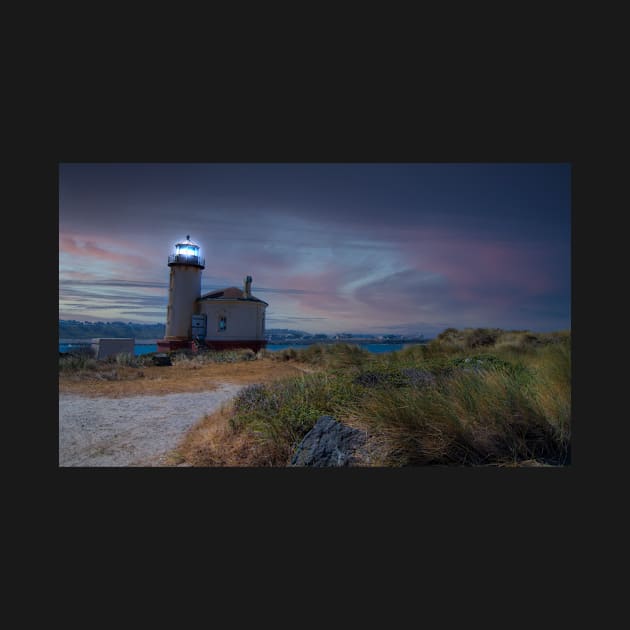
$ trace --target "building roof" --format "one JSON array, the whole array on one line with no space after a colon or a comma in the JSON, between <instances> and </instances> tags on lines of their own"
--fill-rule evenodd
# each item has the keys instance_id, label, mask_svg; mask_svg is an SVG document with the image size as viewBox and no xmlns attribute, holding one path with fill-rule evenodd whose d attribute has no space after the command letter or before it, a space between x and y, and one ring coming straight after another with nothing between
<instances>
[{"instance_id":1,"label":"building roof","mask_svg":"<svg viewBox=\"0 0 630 630\"><path fill-rule=\"evenodd\" d=\"M200 296L196 301L211 300L238 300L260 302L268 306L268 303L252 295L248 298L245 297L244 291L236 287L229 287L224 289L213 291Z\"/></svg>"},{"instance_id":2,"label":"building roof","mask_svg":"<svg viewBox=\"0 0 630 630\"><path fill-rule=\"evenodd\" d=\"M177 241L176 246L183 246L181 245L196 247L196 248L200 248L200 246L196 243L190 240L190 235L187 235L186 239L178 242Z\"/></svg>"}]
</instances>

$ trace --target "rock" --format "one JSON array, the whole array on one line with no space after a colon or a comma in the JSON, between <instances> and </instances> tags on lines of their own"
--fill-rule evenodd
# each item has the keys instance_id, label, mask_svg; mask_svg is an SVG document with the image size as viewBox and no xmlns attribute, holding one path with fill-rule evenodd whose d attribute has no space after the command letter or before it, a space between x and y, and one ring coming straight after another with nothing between
<instances>
[{"instance_id":1,"label":"rock","mask_svg":"<svg viewBox=\"0 0 630 630\"><path fill-rule=\"evenodd\" d=\"M291 460L291 466L338 467L348 466L358 462L357 453L365 444L366 440L365 433L336 421L332 416L320 416L313 428L308 432L298 446Z\"/></svg>"},{"instance_id":2,"label":"rock","mask_svg":"<svg viewBox=\"0 0 630 630\"><path fill-rule=\"evenodd\" d=\"M153 364L159 366L171 366L172 364L171 359L169 355L164 353L158 353L152 356L152 360Z\"/></svg>"}]
</instances>

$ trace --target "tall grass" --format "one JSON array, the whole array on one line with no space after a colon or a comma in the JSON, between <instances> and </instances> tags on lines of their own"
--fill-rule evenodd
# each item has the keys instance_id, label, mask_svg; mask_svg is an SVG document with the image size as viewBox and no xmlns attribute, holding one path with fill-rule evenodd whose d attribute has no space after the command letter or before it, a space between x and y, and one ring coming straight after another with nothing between
<instances>
[{"instance_id":1,"label":"tall grass","mask_svg":"<svg viewBox=\"0 0 630 630\"><path fill-rule=\"evenodd\" d=\"M141 355L134 355L130 353L119 353L110 356L105 359L97 360L91 352L85 351L65 355L59 357L59 371L67 374L71 373L76 377L92 377L95 372L104 371L111 374L117 373L111 370L112 367L131 368L142 368L153 365L154 352ZM208 351L197 354L181 351L173 353L172 364L187 369L197 369L204 365L212 363L231 363L245 361L256 360L257 354L250 348L221 351Z\"/></svg>"},{"instance_id":2,"label":"tall grass","mask_svg":"<svg viewBox=\"0 0 630 630\"><path fill-rule=\"evenodd\" d=\"M59 372L73 372L92 371L97 369L99 364L90 354L84 353L73 355L63 356L59 358Z\"/></svg>"},{"instance_id":3,"label":"tall grass","mask_svg":"<svg viewBox=\"0 0 630 630\"><path fill-rule=\"evenodd\" d=\"M570 350L567 344L544 348L529 366L489 361L482 369L468 368L464 358L455 369L443 371L430 387L374 388L352 409L352 415L386 437L390 446L386 465L459 464L470 465L512 463L527 460L537 460L552 464L565 464L569 458L570 430Z\"/></svg>"},{"instance_id":4,"label":"tall grass","mask_svg":"<svg viewBox=\"0 0 630 630\"><path fill-rule=\"evenodd\" d=\"M107 359L112 362L119 366L124 367L139 367L145 365L146 359L142 356L136 356L131 353L119 353Z\"/></svg>"},{"instance_id":5,"label":"tall grass","mask_svg":"<svg viewBox=\"0 0 630 630\"><path fill-rule=\"evenodd\" d=\"M369 362L371 355L368 351L355 344L341 343L333 344L315 344L300 348L290 348L277 351L266 350L263 356L282 361L293 360L332 370L355 367L359 367Z\"/></svg>"},{"instance_id":6,"label":"tall grass","mask_svg":"<svg viewBox=\"0 0 630 630\"><path fill-rule=\"evenodd\" d=\"M257 360L257 354L252 350L248 348L242 348L241 349L214 351L216 350L209 350L198 353L183 352L181 351L174 353L172 360L173 365L186 368L193 369L212 363L231 363L243 361Z\"/></svg>"},{"instance_id":7,"label":"tall grass","mask_svg":"<svg viewBox=\"0 0 630 630\"><path fill-rule=\"evenodd\" d=\"M230 420L230 425L235 434L245 431L249 433L259 446L258 452L266 452L266 464L274 466L283 466L287 464L293 451L299 442L310 429L321 415L341 413L346 406L360 393L360 388L341 377L324 373L317 373L287 379L266 385L251 385L240 392L234 399L234 414Z\"/></svg>"},{"instance_id":8,"label":"tall grass","mask_svg":"<svg viewBox=\"0 0 630 630\"><path fill-rule=\"evenodd\" d=\"M317 373L272 384L247 388L236 399L231 426L236 435L248 432L271 465L285 465L299 441L321 414L331 414L341 420L366 429L379 450L378 463L384 466L517 464L529 460L557 465L570 462L571 412L571 348L569 332L536 334L525 331L503 331L496 329L449 329L428 344L411 346L401 351L373 355L352 344L316 345L275 356L276 360L296 360L319 368Z\"/></svg>"}]
</instances>

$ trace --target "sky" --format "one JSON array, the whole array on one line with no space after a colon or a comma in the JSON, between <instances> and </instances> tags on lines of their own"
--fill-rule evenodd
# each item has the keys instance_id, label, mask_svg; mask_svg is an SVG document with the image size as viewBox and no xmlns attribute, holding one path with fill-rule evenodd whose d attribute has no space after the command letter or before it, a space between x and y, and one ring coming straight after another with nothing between
<instances>
[{"instance_id":1,"label":"sky","mask_svg":"<svg viewBox=\"0 0 630 630\"><path fill-rule=\"evenodd\" d=\"M176 243L188 235L200 246L207 265L202 273L202 292L233 286L242 287L244 276L252 275L252 294L268 302L266 328L291 328L316 333L358 332L433 336L448 327L493 327L544 332L571 328L571 165L563 163L226 163L63 163L59 165L59 318L83 321L166 322L169 269L166 262Z\"/></svg>"}]
</instances>

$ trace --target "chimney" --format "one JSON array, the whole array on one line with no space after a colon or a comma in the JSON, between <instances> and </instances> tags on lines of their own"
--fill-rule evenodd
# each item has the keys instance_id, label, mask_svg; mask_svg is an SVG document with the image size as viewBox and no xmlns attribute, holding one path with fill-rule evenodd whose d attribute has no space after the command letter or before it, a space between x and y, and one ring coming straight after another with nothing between
<instances>
[{"instance_id":1,"label":"chimney","mask_svg":"<svg viewBox=\"0 0 630 630\"><path fill-rule=\"evenodd\" d=\"M244 280L244 297L247 299L251 298L251 289L252 277L248 275Z\"/></svg>"}]
</instances>

